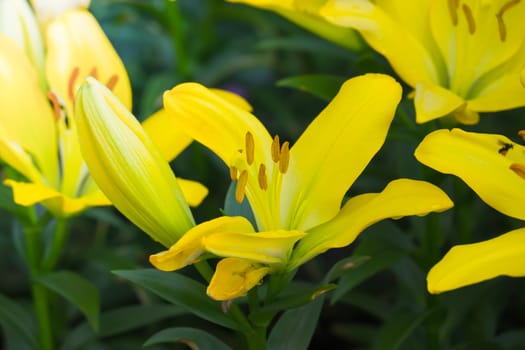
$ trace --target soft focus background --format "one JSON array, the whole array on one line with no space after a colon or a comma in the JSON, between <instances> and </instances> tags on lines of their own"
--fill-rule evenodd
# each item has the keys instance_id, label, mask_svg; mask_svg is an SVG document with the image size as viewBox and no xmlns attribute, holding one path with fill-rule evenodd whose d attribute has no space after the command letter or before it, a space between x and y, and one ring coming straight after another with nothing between
<instances>
[{"instance_id":1,"label":"soft focus background","mask_svg":"<svg viewBox=\"0 0 525 350\"><path fill-rule=\"evenodd\" d=\"M385 145L352 188L348 195L380 191L388 181L402 177L425 179L443 188L455 202L455 208L444 213L380 223L365 231L351 247L330 252L300 268L298 279L318 282L335 262L351 255L371 257L345 276L341 287L330 293L310 349L495 349L525 349L525 279L501 278L437 296L428 295L424 278L430 267L454 244L480 241L523 226L522 222L508 218L484 204L464 183L454 177L440 174L419 164L413 156L414 149L428 132L445 126L438 121L423 125L415 125L413 105L405 98L400 106ZM385 60L366 46L361 52L351 52L319 38L272 13L218 0L141 1L93 0L91 8L125 63L133 86L135 115L141 120L162 106L162 92L180 82L192 81L237 92L251 102L257 115L272 133L292 142L325 105L337 86L347 78L368 72L393 73ZM73 330L63 335L65 349L139 349L147 338L161 329L176 326L192 326L208 330L234 346L239 342L232 335L192 316L111 274L110 270L149 267L148 255L162 249L112 208L96 208L71 221L70 238L60 263L61 267L79 272L97 285L100 291L103 311L100 335L94 335L77 309L59 299L53 301L56 307L68 307L67 317L53 320ZM226 167L202 146L193 143L172 165L176 175L202 182L210 189L210 196L194 211L197 222L219 216L230 181ZM19 231L7 212L0 210L0 292L18 301L30 301L27 274L13 244ZM525 108L482 116L481 123L465 130L504 134L519 142L517 131L524 128ZM285 79L311 74L331 75L313 93L296 88L302 84ZM146 347L153 349L185 349L184 345ZM411 92L405 85L404 96ZM193 274L189 267L184 273Z\"/></svg>"}]
</instances>

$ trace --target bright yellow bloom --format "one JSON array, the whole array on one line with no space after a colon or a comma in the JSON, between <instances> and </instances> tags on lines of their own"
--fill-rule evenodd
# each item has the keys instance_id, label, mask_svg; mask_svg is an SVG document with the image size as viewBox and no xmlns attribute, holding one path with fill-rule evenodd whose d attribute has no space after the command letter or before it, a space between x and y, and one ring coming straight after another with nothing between
<instances>
[{"instance_id":1,"label":"bright yellow bloom","mask_svg":"<svg viewBox=\"0 0 525 350\"><path fill-rule=\"evenodd\" d=\"M319 36L336 43L351 50L359 50L364 46L362 40L354 30L335 25L323 19L319 14L319 9L327 0L288 0L284 1L280 0L226 0L235 3L242 3L276 12L285 18L314 33Z\"/></svg>"},{"instance_id":2,"label":"bright yellow bloom","mask_svg":"<svg viewBox=\"0 0 525 350\"><path fill-rule=\"evenodd\" d=\"M401 94L401 87L389 76L371 74L348 80L334 99L309 126L293 146L272 137L256 117L198 84L192 83L180 84L164 95L165 107L189 135L209 148L220 157L229 168L232 179L236 181L236 200L241 203L246 196L255 217L256 229L246 219L239 217L224 217L196 226L167 251L151 256L150 261L160 270L174 270L195 262L206 251L229 259L219 264L207 292L213 298L221 300L234 298L243 295L269 273L291 270L329 249L349 245L364 228L385 218L424 214L449 208L453 204L439 188L425 182L403 179L391 182L382 192L357 196L351 199L341 208L344 194L383 144Z\"/></svg>"},{"instance_id":3,"label":"bright yellow bloom","mask_svg":"<svg viewBox=\"0 0 525 350\"><path fill-rule=\"evenodd\" d=\"M131 89L127 73L120 59L94 17L85 10L65 11L48 24L44 33L46 50L45 65L48 91L43 91L35 70L22 50L9 38L0 35L0 86L7 87L0 90L0 101L3 107L0 113L0 158L24 178L14 177L4 181L12 188L15 202L25 206L42 203L56 216L65 217L76 214L91 206L112 204L98 188L89 174L82 158L74 118L74 100L77 88L87 75L96 76L115 92L127 108L131 108ZM158 122L149 121L148 130L157 137L163 134L158 130L164 127ZM165 143L164 147L171 147L173 142ZM195 204L200 198L191 198ZM156 114L155 120L162 117ZM176 155L172 152L167 157Z\"/></svg>"},{"instance_id":4,"label":"bright yellow bloom","mask_svg":"<svg viewBox=\"0 0 525 350\"><path fill-rule=\"evenodd\" d=\"M459 129L439 130L428 135L416 149L415 156L421 162L441 172L458 176L479 195L482 200L502 213L521 220L525 220L525 151L525 147L515 143L501 135L466 132ZM428 290L432 293L437 293L476 283L502 275L515 276L525 276L525 227L501 235L493 239L478 243L455 246L432 269L427 276Z\"/></svg>"},{"instance_id":5,"label":"bright yellow bloom","mask_svg":"<svg viewBox=\"0 0 525 350\"><path fill-rule=\"evenodd\" d=\"M422 0L416 1L394 0L330 0L320 14L333 23L358 30L372 47L386 58L395 70L415 91L416 122L421 123L437 118L452 115L463 124L476 124L479 119L478 112L489 112L509 109L525 105L525 89L520 83L520 74L524 74L525 62L525 27L522 22L525 15L525 2L517 0Z\"/></svg>"}]
</instances>

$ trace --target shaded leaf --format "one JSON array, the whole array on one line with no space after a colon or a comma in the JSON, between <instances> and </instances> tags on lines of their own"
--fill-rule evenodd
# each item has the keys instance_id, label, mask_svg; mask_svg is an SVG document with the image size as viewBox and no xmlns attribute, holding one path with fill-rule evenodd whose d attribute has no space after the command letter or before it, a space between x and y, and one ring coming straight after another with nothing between
<instances>
[{"instance_id":1,"label":"shaded leaf","mask_svg":"<svg viewBox=\"0 0 525 350\"><path fill-rule=\"evenodd\" d=\"M179 327L177 328L171 328L162 330L151 337L144 343L144 346L149 346L161 343L182 343L188 345L191 349L208 350L231 350L230 347L214 336L202 330L186 327Z\"/></svg>"},{"instance_id":2,"label":"shaded leaf","mask_svg":"<svg viewBox=\"0 0 525 350\"><path fill-rule=\"evenodd\" d=\"M17 303L1 294L0 295L0 324L4 330L7 342L12 348L21 349L37 349L37 344L36 331L31 314Z\"/></svg>"},{"instance_id":3,"label":"shaded leaf","mask_svg":"<svg viewBox=\"0 0 525 350\"><path fill-rule=\"evenodd\" d=\"M277 86L295 88L309 93L326 101L330 101L337 93L341 85L344 81L344 77L316 74L309 75L303 75L282 79L277 82Z\"/></svg>"}]
</instances>

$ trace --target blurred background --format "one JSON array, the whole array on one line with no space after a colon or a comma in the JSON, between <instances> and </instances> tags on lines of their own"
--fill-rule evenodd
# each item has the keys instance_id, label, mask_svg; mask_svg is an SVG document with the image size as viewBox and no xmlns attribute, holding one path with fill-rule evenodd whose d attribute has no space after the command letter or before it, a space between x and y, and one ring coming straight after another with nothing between
<instances>
[{"instance_id":1,"label":"blurred background","mask_svg":"<svg viewBox=\"0 0 525 350\"><path fill-rule=\"evenodd\" d=\"M345 276L344 287L331 292L324 309L310 349L491 349L525 349L525 280L503 277L473 286L435 296L426 291L425 276L429 269L454 244L480 241L523 226L523 222L506 217L486 205L458 178L440 174L419 164L413 156L414 149L428 132L445 126L438 121L422 125L415 124L413 104L405 98L401 104L384 147L349 191L348 195L380 191L390 180L405 177L427 180L443 188L456 203L455 208L444 213L379 223L364 232L353 246L326 253L300 269L298 278L306 283L320 281L329 268L339 260L353 255L367 257L367 261ZM353 52L317 37L273 13L219 0L135 0L92 0L91 9L122 58L129 73L133 88L133 112L140 121L160 108L164 91L181 82L192 81L233 91L245 97L254 107L254 112L271 132L292 143L335 93L339 84L350 77L369 72L380 72L395 75L385 60L369 48ZM189 326L208 330L238 349L239 341L234 336L172 306L143 290L115 277L111 270L149 267L148 256L163 249L126 220L113 208L95 208L70 221L71 234L59 266L81 273L97 285L101 294L102 314L101 333L94 335L78 310L61 300L54 300L55 306L69 308L65 317L53 321L67 325L63 349L139 349L147 338L164 327ZM203 146L194 143L171 164L177 176L200 181L210 189L210 194L201 206L193 210L198 222L219 216L230 182L227 168ZM0 210L0 292L30 307L30 290L27 284L27 272L14 247L19 230L7 212ZM517 131L524 128L524 108L510 111L483 115L480 124L463 128L472 131L504 134L518 142ZM313 89L289 78L304 75L323 75L323 86ZM153 349L186 349L185 345L146 347ZM404 85L405 97L411 90ZM192 275L191 269L184 269L184 273Z\"/></svg>"}]
</instances>

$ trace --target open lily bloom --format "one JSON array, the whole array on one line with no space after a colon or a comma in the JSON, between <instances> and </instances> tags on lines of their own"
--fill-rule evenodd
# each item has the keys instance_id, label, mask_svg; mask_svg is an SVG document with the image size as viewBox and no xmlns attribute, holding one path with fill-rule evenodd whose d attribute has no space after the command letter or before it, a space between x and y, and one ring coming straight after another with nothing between
<instances>
[{"instance_id":1,"label":"open lily bloom","mask_svg":"<svg viewBox=\"0 0 525 350\"><path fill-rule=\"evenodd\" d=\"M422 163L444 173L458 176L479 195L482 200L502 213L521 220L525 220L525 147L515 143L504 136L493 134L483 134L455 130L438 130L428 135L416 149L415 156ZM525 228L521 228L483 242L455 246L432 268L427 277L428 289L431 293L437 293L476 283L502 275L513 276L525 276L525 264L523 260L525 253Z\"/></svg>"},{"instance_id":2,"label":"open lily bloom","mask_svg":"<svg viewBox=\"0 0 525 350\"><path fill-rule=\"evenodd\" d=\"M39 84L36 71L22 50L11 39L0 36L0 67L0 84L10 88L0 90L0 97L3 107L0 117L0 141L3 145L0 151L0 158L19 173L23 178L7 178L4 183L13 188L14 202L26 206L42 202L55 216L64 217L76 214L91 206L112 204L98 188L89 174L82 158L74 120L74 100L77 89L84 77L89 75L97 77L106 83L124 103L127 108L131 108L131 90L127 73L120 59L93 16L86 10L65 11L47 26L44 37L47 51L45 65L49 91L43 91ZM163 127L155 122L148 122L149 127L154 135L163 135L156 130Z\"/></svg>"},{"instance_id":3,"label":"open lily bloom","mask_svg":"<svg viewBox=\"0 0 525 350\"><path fill-rule=\"evenodd\" d=\"M452 114L462 124L476 124L479 119L478 112L500 111L525 105L525 89L520 83L520 74L524 74L525 62L525 27L522 23L525 13L525 2L513 0L425 0L415 1L393 0L330 0L321 10L320 14L333 23L358 30L369 44L389 61L393 68L415 91L414 98L417 122L422 123Z\"/></svg>"},{"instance_id":4,"label":"open lily bloom","mask_svg":"<svg viewBox=\"0 0 525 350\"><path fill-rule=\"evenodd\" d=\"M351 199L341 208L345 193L383 144L401 94L401 88L395 80L385 75L369 74L348 80L334 99L308 127L292 148L288 142L281 142L277 136L272 138L256 117L236 104L222 98L202 85L191 83L178 85L164 95L164 106L189 135L212 150L229 167L231 178L236 181L236 200L241 203L246 196L255 217L255 227L243 217L222 217L194 227L167 251L151 256L150 261L160 270L174 270L195 262L205 251L226 258L219 263L208 290L210 297L221 300L231 299L242 295L259 283L266 274L292 270L314 257L332 248L343 247L351 243L364 228L385 218L424 214L449 208L453 203L440 189L426 182L403 179L391 182L382 192L357 196Z\"/></svg>"},{"instance_id":5,"label":"open lily bloom","mask_svg":"<svg viewBox=\"0 0 525 350\"><path fill-rule=\"evenodd\" d=\"M279 14L285 18L314 33L319 36L338 44L351 50L360 50L363 46L363 41L354 30L335 25L322 18L319 14L319 9L327 0L291 0L287 1L277 0L227 0L233 3L241 3L273 11Z\"/></svg>"}]
</instances>

